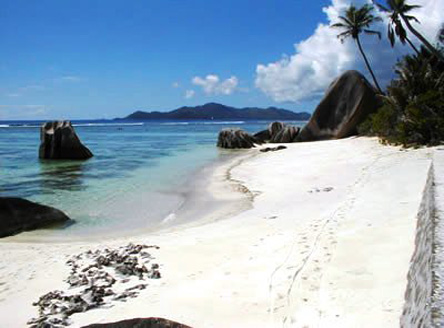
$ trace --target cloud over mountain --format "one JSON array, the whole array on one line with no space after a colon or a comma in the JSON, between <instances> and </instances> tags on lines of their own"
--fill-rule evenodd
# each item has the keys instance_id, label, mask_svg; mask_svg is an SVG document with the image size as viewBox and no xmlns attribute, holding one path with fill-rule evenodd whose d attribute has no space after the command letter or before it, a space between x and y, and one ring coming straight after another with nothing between
<instances>
[{"instance_id":1,"label":"cloud over mountain","mask_svg":"<svg viewBox=\"0 0 444 328\"><path fill-rule=\"evenodd\" d=\"M213 74L209 74L204 78L197 76L192 79L192 84L202 87L203 91L208 95L229 95L233 93L236 89L238 85L238 80L236 76L232 76L225 80L221 81L218 75Z\"/></svg>"}]
</instances>

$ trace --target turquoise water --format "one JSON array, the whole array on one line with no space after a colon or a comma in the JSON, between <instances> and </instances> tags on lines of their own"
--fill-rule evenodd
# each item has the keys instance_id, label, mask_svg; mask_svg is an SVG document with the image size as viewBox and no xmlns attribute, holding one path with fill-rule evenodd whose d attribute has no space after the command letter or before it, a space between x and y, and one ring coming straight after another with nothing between
<instances>
[{"instance_id":1,"label":"turquoise water","mask_svg":"<svg viewBox=\"0 0 444 328\"><path fill-rule=\"evenodd\" d=\"M94 157L85 161L44 161L38 159L39 135L40 122L4 122L0 123L0 167L1 171L0 196L10 196L21 197L60 209L77 222L73 225L50 233L57 234L80 236L117 232L134 231L156 227L169 215L178 209L185 200L183 186L189 177L204 166L229 157L231 152L220 150L216 146L217 136L220 129L227 127L238 127L253 133L265 129L269 122L200 122L196 121L180 122L154 122L72 121L77 133L82 141L93 153ZM292 124L301 125L300 121Z\"/></svg>"}]
</instances>

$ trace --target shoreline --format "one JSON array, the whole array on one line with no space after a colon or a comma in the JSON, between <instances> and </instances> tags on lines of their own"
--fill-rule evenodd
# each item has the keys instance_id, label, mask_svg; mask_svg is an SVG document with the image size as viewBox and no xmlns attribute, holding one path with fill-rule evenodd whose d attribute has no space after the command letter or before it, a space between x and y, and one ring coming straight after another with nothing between
<instances>
[{"instance_id":1,"label":"shoreline","mask_svg":"<svg viewBox=\"0 0 444 328\"><path fill-rule=\"evenodd\" d=\"M181 225L174 229L118 239L86 243L44 244L0 242L5 264L0 267L0 274L5 282L0 288L0 310L8 327L24 327L27 320L36 315L36 308L30 304L47 291L68 288L63 280L69 270L64 263L68 257L86 250L126 244L130 242L152 244L161 247L152 253L160 265L162 278L149 284L139 297L109 308L100 308L71 316L73 328L100 322L108 322L137 317L159 316L195 327L291 327L316 326L327 327L399 327L411 257L415 248L416 218L434 149L400 151L397 147L381 146L374 138L351 138L340 140L287 145L286 150L251 157L231 169L231 178L245 186L255 197L251 208L219 220L189 226ZM20 318L13 318L14 310L23 307ZM222 196L227 196L227 190L220 190Z\"/></svg>"},{"instance_id":2,"label":"shoreline","mask_svg":"<svg viewBox=\"0 0 444 328\"><path fill-rule=\"evenodd\" d=\"M229 171L247 159L256 155L250 150L239 151L235 150L231 151L225 151L224 157L219 157L193 170L188 176L183 183L173 189L169 186L158 191L159 194L172 195L182 200L171 209L169 214L148 227L139 227L117 232L106 231L89 235L85 233L81 234L63 235L64 228L39 229L34 231L27 231L6 238L0 242L48 244L82 243L90 242L91 238L102 241L131 238L135 238L149 234L166 232L216 221L224 217L231 216L246 210L252 206L250 197L246 197L242 187L237 188L238 183L229 177Z\"/></svg>"}]
</instances>

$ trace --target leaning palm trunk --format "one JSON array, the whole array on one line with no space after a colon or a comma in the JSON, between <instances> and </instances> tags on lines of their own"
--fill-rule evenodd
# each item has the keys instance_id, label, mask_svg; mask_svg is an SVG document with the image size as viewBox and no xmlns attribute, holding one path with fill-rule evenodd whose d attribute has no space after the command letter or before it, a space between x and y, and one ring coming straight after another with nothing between
<instances>
[{"instance_id":1,"label":"leaning palm trunk","mask_svg":"<svg viewBox=\"0 0 444 328\"><path fill-rule=\"evenodd\" d=\"M401 17L409 30L424 44L427 49L441 61L444 62L444 58L442 54L434 47L415 29L413 27L410 23L408 19L402 14L401 13Z\"/></svg>"},{"instance_id":2,"label":"leaning palm trunk","mask_svg":"<svg viewBox=\"0 0 444 328\"><path fill-rule=\"evenodd\" d=\"M355 39L359 49L363 57L368 70L370 73L377 88L380 93L380 94L384 94L378 83L376 78L371 68L368 60L362 48L359 37L358 35Z\"/></svg>"},{"instance_id":3,"label":"leaning palm trunk","mask_svg":"<svg viewBox=\"0 0 444 328\"><path fill-rule=\"evenodd\" d=\"M418 56L420 53L418 49L417 49L408 37L405 38L405 39L410 46L415 52Z\"/></svg>"}]
</instances>

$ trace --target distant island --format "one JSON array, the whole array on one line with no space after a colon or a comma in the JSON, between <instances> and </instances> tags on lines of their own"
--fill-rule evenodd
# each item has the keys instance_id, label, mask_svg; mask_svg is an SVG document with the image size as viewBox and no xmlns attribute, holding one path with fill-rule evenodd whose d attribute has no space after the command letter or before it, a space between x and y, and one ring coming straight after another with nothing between
<instances>
[{"instance_id":1,"label":"distant island","mask_svg":"<svg viewBox=\"0 0 444 328\"><path fill-rule=\"evenodd\" d=\"M264 108L251 107L243 108L236 108L216 103L208 103L204 105L192 107L183 107L167 112L152 111L152 112L137 111L122 119L143 120L166 119L194 119L209 120L213 119L218 120L222 119L227 120L235 120L239 119L244 120L297 120L304 121L309 119L311 115L306 112L297 113L289 110L272 107Z\"/></svg>"}]
</instances>

